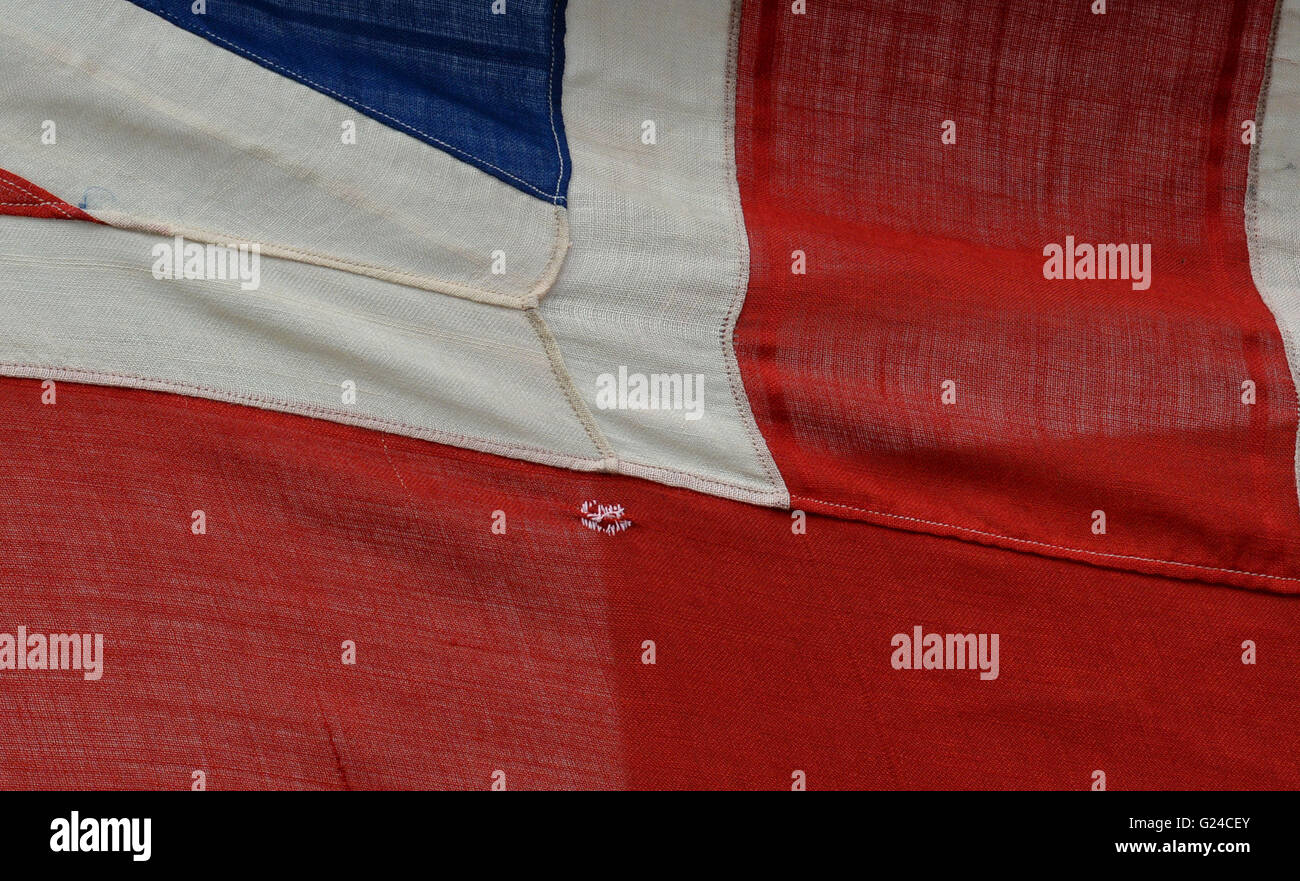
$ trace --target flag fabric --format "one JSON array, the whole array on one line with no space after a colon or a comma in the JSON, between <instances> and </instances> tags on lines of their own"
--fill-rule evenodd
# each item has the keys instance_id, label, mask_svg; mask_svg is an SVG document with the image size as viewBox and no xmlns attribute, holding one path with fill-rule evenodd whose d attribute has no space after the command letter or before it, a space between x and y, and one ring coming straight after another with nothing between
<instances>
[{"instance_id":1,"label":"flag fabric","mask_svg":"<svg viewBox=\"0 0 1300 881\"><path fill-rule=\"evenodd\" d=\"M1300 7L1296 0L1097 2L766 0L367 2L360 0L0 0L0 450L0 785L9 788L201 788L1288 789L1300 786L1300 496L1297 489L1297 338L1300 328Z\"/></svg>"}]
</instances>

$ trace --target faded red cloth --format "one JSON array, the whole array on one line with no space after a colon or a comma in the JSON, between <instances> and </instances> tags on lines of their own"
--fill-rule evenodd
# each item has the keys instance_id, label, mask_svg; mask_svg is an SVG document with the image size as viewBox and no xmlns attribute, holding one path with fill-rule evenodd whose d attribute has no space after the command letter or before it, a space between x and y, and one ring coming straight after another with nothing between
<instances>
[{"instance_id":1,"label":"faded red cloth","mask_svg":"<svg viewBox=\"0 0 1300 881\"><path fill-rule=\"evenodd\" d=\"M736 155L752 265L735 347L749 401L807 529L797 516L631 478L559 470L328 422L168 394L63 383L49 405L37 380L0 380L0 631L102 633L103 678L88 682L78 671L0 670L0 788L189 788L199 770L208 789L255 788L714 788L882 788L1091 788L1102 771L1109 789L1300 787L1296 399L1277 327L1252 284L1242 229L1248 150L1237 135L1260 93L1274 4L1262 1L1113 3L1098 17L1085 4L1030 4L1001 0L816 4L802 17L786 1L744 5L737 90ZM1066 240L1151 244L1152 285L1044 279L1043 246ZM896 670L894 638L922 632L998 635L998 678L969 669ZM583 503L621 507L631 526L609 535L583 524ZM1240 402L1242 380L1258 384L1256 404Z\"/></svg>"},{"instance_id":2,"label":"faded red cloth","mask_svg":"<svg viewBox=\"0 0 1300 881\"><path fill-rule=\"evenodd\" d=\"M69 219L99 222L75 206L69 204L29 181L0 168L0 214L46 218Z\"/></svg>"},{"instance_id":3,"label":"faded red cloth","mask_svg":"<svg viewBox=\"0 0 1300 881\"><path fill-rule=\"evenodd\" d=\"M89 683L74 671L0 671L0 787L188 788L197 769L209 788L488 787L500 769L508 787L790 787L794 771L805 771L808 788L1088 788L1101 769L1110 788L1292 788L1300 784L1295 598L1128 573L815 515L797 536L789 514L628 478L553 469L321 421L168 394L59 383L57 405L42 405L39 381L1 379L0 628L104 633L104 677ZM974 670L894 670L890 639L914 628L1000 634L1000 675L986 682ZM634 526L611 536L582 527L579 508L590 499L623 505ZM1245 639L1258 644L1258 664L1240 663ZM207 534L191 532L193 510L205 510ZM355 641L357 664L342 664L343 641ZM492 533L493 511L506 512L506 534ZM656 664L642 664L645 640L655 641Z\"/></svg>"},{"instance_id":4,"label":"faded red cloth","mask_svg":"<svg viewBox=\"0 0 1300 881\"><path fill-rule=\"evenodd\" d=\"M737 160L753 265L735 344L750 403L796 504L836 515L1127 568L1292 593L1300 589L1300 526L1295 477L1296 397L1281 337L1251 278L1243 216L1249 152L1240 123L1255 116L1275 5L1251 0L1112 3L1098 16L1088 3L1020 3L1003 0L827 2L800 16L779 0L744 7L737 106ZM1134 291L1131 281L1046 280L1043 248L1071 236L1081 242L1151 244L1151 287ZM1106 535L1092 533L1092 511L1106 512ZM806 253L807 275L791 274L795 250ZM1241 403L1245 379L1257 384L1257 403ZM955 383L956 404L940 403L944 380ZM956 142L943 144L944 121L954 122Z\"/></svg>"}]
</instances>

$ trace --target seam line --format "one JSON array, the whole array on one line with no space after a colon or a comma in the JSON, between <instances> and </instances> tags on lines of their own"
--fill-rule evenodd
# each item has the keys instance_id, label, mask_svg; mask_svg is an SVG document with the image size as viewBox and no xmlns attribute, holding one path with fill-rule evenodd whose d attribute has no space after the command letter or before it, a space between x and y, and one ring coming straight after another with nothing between
<instances>
[{"instance_id":1,"label":"seam line","mask_svg":"<svg viewBox=\"0 0 1300 881\"><path fill-rule=\"evenodd\" d=\"M244 393L215 387L124 372L75 367L65 367L17 362L0 362L3 375L25 378L51 379L114 386L184 395L227 403L246 405L267 410L379 430L454 447L584 471L598 470L602 462L598 459L580 457L548 449L505 441L493 441L352 411L293 401L272 396Z\"/></svg>"},{"instance_id":2,"label":"seam line","mask_svg":"<svg viewBox=\"0 0 1300 881\"><path fill-rule=\"evenodd\" d=\"M998 539L1017 544L1029 545L1097 557L1168 565L1207 573L1212 572L1249 576L1300 584L1300 578L1176 561L1078 548L982 530L939 521L896 514L823 500L814 497L792 496L792 504L796 502L810 503L854 511L873 516L954 530L964 533Z\"/></svg>"},{"instance_id":3,"label":"seam line","mask_svg":"<svg viewBox=\"0 0 1300 881\"><path fill-rule=\"evenodd\" d=\"M562 12L563 0L553 0L551 7L551 34L549 42L549 59L547 89L548 112L550 125L557 151L558 170L553 201L558 205L560 200L559 195L564 173L564 164L563 153L555 123L554 93L553 80L556 51L555 38L557 19Z\"/></svg>"},{"instance_id":4,"label":"seam line","mask_svg":"<svg viewBox=\"0 0 1300 881\"><path fill-rule=\"evenodd\" d=\"M789 494L771 453L756 424L740 374L734 350L734 330L748 288L750 251L739 190L735 129L740 35L743 10L742 0L731 0L725 94L726 112L724 124L725 159L728 171L728 204L737 242L742 253L738 257L731 301L719 331L723 362L737 414L754 451L758 463L781 504L789 504Z\"/></svg>"},{"instance_id":5,"label":"seam line","mask_svg":"<svg viewBox=\"0 0 1300 881\"><path fill-rule=\"evenodd\" d=\"M604 461L602 465L603 470L614 470L617 464L617 455L599 427L575 386L572 377L565 364L556 339L535 306L529 306L525 312L547 355L553 375L560 386L574 414L586 432Z\"/></svg>"},{"instance_id":6,"label":"seam line","mask_svg":"<svg viewBox=\"0 0 1300 881\"><path fill-rule=\"evenodd\" d=\"M1296 489L1296 502L1300 506L1300 376L1297 372L1298 346L1293 334L1279 318L1279 313L1265 285L1261 286L1255 279L1256 256L1264 249L1260 244L1259 213L1260 156L1264 141L1267 116L1267 104L1273 81L1273 62L1281 58L1277 53L1277 42L1287 0L1277 0L1269 34L1262 78L1254 116L1256 125L1254 141L1251 145L1248 161L1247 185L1244 196L1243 215L1251 280L1259 297L1272 317L1282 342L1289 373L1297 398L1296 408L1298 431L1296 439L1292 471Z\"/></svg>"},{"instance_id":7,"label":"seam line","mask_svg":"<svg viewBox=\"0 0 1300 881\"><path fill-rule=\"evenodd\" d=\"M181 235L196 242L211 244L254 241L260 248L263 255L365 276L483 304L522 309L527 298L536 293L519 294L501 293L460 283L403 271L362 261L274 242L243 238L209 229L141 218L122 211L97 211L97 218L115 228L164 236ZM552 255L538 284L544 283L555 275L556 252L560 251L561 230L556 229L552 237L555 242Z\"/></svg>"},{"instance_id":8,"label":"seam line","mask_svg":"<svg viewBox=\"0 0 1300 881\"><path fill-rule=\"evenodd\" d=\"M563 218L561 204L553 205L552 256L526 290L515 293L475 287L467 284L389 268L322 252L263 242L269 255L315 264L478 302L521 308L552 285L558 273L558 264L568 246L568 230ZM51 48L44 38L21 29L0 27L0 32L13 36L32 50L58 53L56 59L63 65L93 77L104 86L131 97L153 112L180 123L208 136L217 137L240 153L252 154L262 149L263 145L235 140L215 129L199 115L179 112L165 102L144 92L130 77L114 70L100 69L92 59L67 51L66 47ZM163 235L191 234L196 241L218 243L224 238L252 242L256 237L219 232L136 216L124 211L104 210L91 215L107 225ZM327 180L272 155L268 163L296 180L305 181L335 199L341 195ZM398 222L405 230L418 234L419 230L405 218L395 218L378 206L370 207L368 201L363 209L367 215ZM70 219L75 219L66 210L56 205L56 210ZM38 198L16 184L4 183ZM151 14L151 10L140 7L140 13Z\"/></svg>"},{"instance_id":9,"label":"seam line","mask_svg":"<svg viewBox=\"0 0 1300 881\"><path fill-rule=\"evenodd\" d=\"M0 205L9 206L39 207L44 206L51 206L66 218L73 219L64 207L62 207L63 203L56 201L40 201L38 196L37 196L24 187L16 183L9 181L4 181L3 186L16 189L38 200L36 204L28 203L0 203Z\"/></svg>"}]
</instances>

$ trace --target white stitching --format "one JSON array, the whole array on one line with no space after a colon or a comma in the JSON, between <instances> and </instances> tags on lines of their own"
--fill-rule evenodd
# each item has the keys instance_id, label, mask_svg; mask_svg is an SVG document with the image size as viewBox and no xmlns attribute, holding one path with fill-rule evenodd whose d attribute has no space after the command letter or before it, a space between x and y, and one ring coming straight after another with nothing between
<instances>
[{"instance_id":1,"label":"white stitching","mask_svg":"<svg viewBox=\"0 0 1300 881\"><path fill-rule=\"evenodd\" d=\"M966 527L948 523L901 515L832 502L810 497L793 497L791 503L806 502L851 510L875 516L952 529L967 533L1018 543L1095 556L1176 566L1206 572L1217 572L1257 577L1290 582L1300 582L1300 578L1181 562L1133 555L1118 554L1059 545Z\"/></svg>"},{"instance_id":2,"label":"white stitching","mask_svg":"<svg viewBox=\"0 0 1300 881\"><path fill-rule=\"evenodd\" d=\"M604 462L616 461L617 454L603 433L581 396L565 363L557 341L536 306L531 306L523 310L542 345L554 378L570 406L572 412L584 429Z\"/></svg>"},{"instance_id":3,"label":"white stitching","mask_svg":"<svg viewBox=\"0 0 1300 881\"><path fill-rule=\"evenodd\" d=\"M442 294L467 301L516 309L525 309L524 294L475 287L470 284L388 267L325 252L316 251L272 241L261 241L262 255L355 274ZM99 220L114 228L167 236L182 234L194 240L220 244L238 236L163 220L152 220L117 211L102 211ZM547 273L555 257L542 269Z\"/></svg>"},{"instance_id":4,"label":"white stitching","mask_svg":"<svg viewBox=\"0 0 1300 881\"><path fill-rule=\"evenodd\" d=\"M548 109L551 128L557 149L557 157L559 164L555 192L553 199L558 204L560 198L559 193L564 171L564 163L562 150L555 125L553 78L555 57L555 37L556 23L560 13L559 2L552 2L552 14L547 91Z\"/></svg>"},{"instance_id":5,"label":"white stitching","mask_svg":"<svg viewBox=\"0 0 1300 881\"><path fill-rule=\"evenodd\" d=\"M13 206L22 205L28 207L52 206L62 214L69 219L73 219L71 215L63 208L61 203L53 202L44 202L38 201L38 205L31 205L31 203L0 203L9 206ZM3 182L4 185L18 190L38 200L41 198L24 187L6 178Z\"/></svg>"},{"instance_id":6,"label":"white stitching","mask_svg":"<svg viewBox=\"0 0 1300 881\"><path fill-rule=\"evenodd\" d=\"M1293 334L1280 318L1280 303L1276 304L1267 284L1259 284L1255 257L1265 248L1260 239L1260 212L1259 208L1260 158L1268 131L1266 124L1269 120L1267 106L1272 87L1273 62L1279 59L1277 52L1278 34L1282 24L1283 3L1279 2L1275 8L1268 41L1268 48L1254 116L1257 126L1257 132L1249 151L1246 191L1244 197L1243 213L1252 281L1259 297L1273 318L1281 338L1290 376L1297 393L1297 413L1300 414L1300 377L1296 365L1297 342ZM1292 460L1292 470L1296 479L1297 500L1300 501L1300 435L1298 435Z\"/></svg>"},{"instance_id":7,"label":"white stitching","mask_svg":"<svg viewBox=\"0 0 1300 881\"><path fill-rule=\"evenodd\" d=\"M736 108L742 10L741 0L733 0L730 13L727 69L725 77L727 109L724 136L727 146L725 150L728 167L728 207L737 240L743 252L739 257L732 287L731 301L719 332L724 367L738 416L754 451L756 462L763 472L773 492L787 503L789 494L770 451L757 426L740 373L734 346L734 329L742 310L748 287L750 250L739 189L736 153Z\"/></svg>"},{"instance_id":8,"label":"white stitching","mask_svg":"<svg viewBox=\"0 0 1300 881\"><path fill-rule=\"evenodd\" d=\"M614 535L631 527L633 523L626 515L623 505L607 505L601 504L595 500L582 502L580 509L583 525L592 530L609 535Z\"/></svg>"},{"instance_id":9,"label":"white stitching","mask_svg":"<svg viewBox=\"0 0 1300 881\"><path fill-rule=\"evenodd\" d=\"M550 465L558 462L571 470L586 472L600 470L603 459L581 457L545 448L460 434L452 432L305 402L299 403L276 397L225 390L214 387L117 371L16 362L0 362L0 375L18 378L51 378L86 384L114 386L147 391L159 391L231 404L247 405L274 412L385 431L398 435L507 458Z\"/></svg>"}]
</instances>

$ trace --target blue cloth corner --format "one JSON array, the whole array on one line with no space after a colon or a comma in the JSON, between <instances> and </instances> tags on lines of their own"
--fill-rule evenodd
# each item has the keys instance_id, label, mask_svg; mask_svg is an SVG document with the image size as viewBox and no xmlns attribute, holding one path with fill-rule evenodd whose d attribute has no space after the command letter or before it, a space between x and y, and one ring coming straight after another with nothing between
<instances>
[{"instance_id":1,"label":"blue cloth corner","mask_svg":"<svg viewBox=\"0 0 1300 881\"><path fill-rule=\"evenodd\" d=\"M339 100L382 123L424 141L530 195L558 205L565 205L570 165L561 112L561 88L564 66L564 0L504 0L505 14L493 14L493 0L207 0L204 15L192 12L192 0L129 0L143 8L222 47Z\"/></svg>"}]
</instances>

